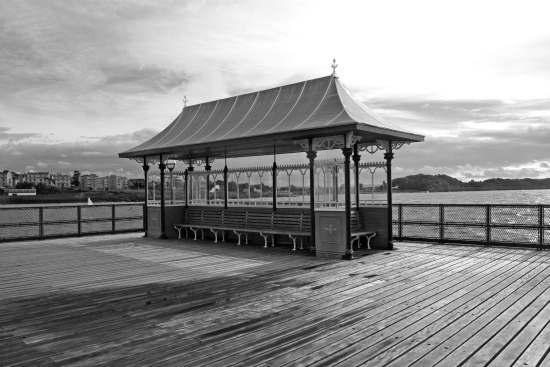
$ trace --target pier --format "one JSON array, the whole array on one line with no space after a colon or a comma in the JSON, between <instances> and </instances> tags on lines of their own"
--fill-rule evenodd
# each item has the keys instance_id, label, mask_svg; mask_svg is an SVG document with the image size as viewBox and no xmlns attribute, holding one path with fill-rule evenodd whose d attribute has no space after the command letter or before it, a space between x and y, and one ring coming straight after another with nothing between
<instances>
[{"instance_id":1,"label":"pier","mask_svg":"<svg viewBox=\"0 0 550 367\"><path fill-rule=\"evenodd\" d=\"M544 366L550 364L548 343L550 310L550 254L532 249L395 242L395 251L377 250L357 250L355 261L326 260L284 247L267 248L204 240L143 238L138 233L0 243L0 353L3 366L307 366L443 366L474 365L509 366L513 365Z\"/></svg>"}]
</instances>

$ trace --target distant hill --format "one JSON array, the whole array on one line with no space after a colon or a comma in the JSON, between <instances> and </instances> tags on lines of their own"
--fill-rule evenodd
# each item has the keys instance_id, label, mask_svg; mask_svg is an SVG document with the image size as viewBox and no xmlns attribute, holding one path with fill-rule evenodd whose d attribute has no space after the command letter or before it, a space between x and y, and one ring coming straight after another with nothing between
<instances>
[{"instance_id":1,"label":"distant hill","mask_svg":"<svg viewBox=\"0 0 550 367\"><path fill-rule=\"evenodd\" d=\"M396 187L400 190L409 191L427 191L434 192L457 191L473 191L496 190L517 190L540 189L550 189L550 178L544 179L532 179L528 178L522 179L504 179L500 178L490 179L483 181L476 181L464 182L446 175L432 175L418 174L392 180L392 187Z\"/></svg>"}]
</instances>

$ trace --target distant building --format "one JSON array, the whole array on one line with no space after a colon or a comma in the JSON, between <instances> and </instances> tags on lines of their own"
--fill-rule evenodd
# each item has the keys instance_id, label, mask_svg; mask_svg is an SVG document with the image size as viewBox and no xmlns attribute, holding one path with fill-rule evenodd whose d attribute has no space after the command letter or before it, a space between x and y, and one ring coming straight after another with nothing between
<instances>
[{"instance_id":1,"label":"distant building","mask_svg":"<svg viewBox=\"0 0 550 367\"><path fill-rule=\"evenodd\" d=\"M70 175L66 175L59 173L55 173L57 174L52 174L51 179L54 185L59 188L68 188L71 186L70 182L71 180Z\"/></svg>"},{"instance_id":2,"label":"distant building","mask_svg":"<svg viewBox=\"0 0 550 367\"><path fill-rule=\"evenodd\" d=\"M108 183L108 189L111 190L123 190L128 188L128 184L127 179L126 177L117 176L112 174L109 178Z\"/></svg>"},{"instance_id":3,"label":"distant building","mask_svg":"<svg viewBox=\"0 0 550 367\"><path fill-rule=\"evenodd\" d=\"M109 176L105 177L99 177L95 174L90 174L86 175L81 175L79 180L81 188L85 189L100 190L123 190L128 188L127 178L114 175Z\"/></svg>"},{"instance_id":4,"label":"distant building","mask_svg":"<svg viewBox=\"0 0 550 367\"><path fill-rule=\"evenodd\" d=\"M2 171L4 172L0 172L0 186L3 187L10 187L14 186L14 178L12 172L11 172L7 170Z\"/></svg>"},{"instance_id":5,"label":"distant building","mask_svg":"<svg viewBox=\"0 0 550 367\"><path fill-rule=\"evenodd\" d=\"M103 183L102 179L95 174L91 174L87 175L81 175L80 178L80 187L84 189L100 190L103 189Z\"/></svg>"},{"instance_id":6,"label":"distant building","mask_svg":"<svg viewBox=\"0 0 550 367\"><path fill-rule=\"evenodd\" d=\"M28 182L36 186L37 184L41 183L49 186L52 183L49 172L28 172L24 174L23 175L23 181L21 182Z\"/></svg>"}]
</instances>

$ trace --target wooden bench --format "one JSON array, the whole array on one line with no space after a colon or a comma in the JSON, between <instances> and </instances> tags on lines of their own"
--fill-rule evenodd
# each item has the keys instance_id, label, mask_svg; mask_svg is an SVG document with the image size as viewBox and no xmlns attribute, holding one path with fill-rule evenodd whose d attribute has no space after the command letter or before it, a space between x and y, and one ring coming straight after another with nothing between
<instances>
[{"instance_id":1,"label":"wooden bench","mask_svg":"<svg viewBox=\"0 0 550 367\"><path fill-rule=\"evenodd\" d=\"M367 240L367 249L371 249L370 245L370 241L375 235L376 237L376 232L372 231L364 231L363 229L361 217L359 211L351 211L351 239L352 237L351 244L353 249L353 243L357 240L357 249L361 248L360 238L364 236Z\"/></svg>"},{"instance_id":2,"label":"wooden bench","mask_svg":"<svg viewBox=\"0 0 550 367\"><path fill-rule=\"evenodd\" d=\"M225 241L225 231L233 231L238 237L238 245L241 245L241 235L244 234L248 245L248 233L258 233L263 237L265 242L264 247L268 247L268 236L272 235L272 246L274 246L274 235L287 235L293 240L293 250L296 250L296 240L300 238L300 249L303 249L303 238L311 236L311 216L305 213L275 212L240 211L231 209L213 210L189 207L185 212L184 223L173 225L179 234L178 238L181 238L181 230L184 228L188 237L188 228L194 232L194 240L197 240L197 233L200 229L204 240L204 229L210 230L215 236L214 242L218 242L218 232L222 232L222 241ZM367 240L367 248L370 249L370 240L377 234L372 231L363 231L360 213L352 210L351 221L351 246L357 241L357 247L361 249L360 240L364 236Z\"/></svg>"},{"instance_id":3,"label":"wooden bench","mask_svg":"<svg viewBox=\"0 0 550 367\"><path fill-rule=\"evenodd\" d=\"M264 247L268 247L268 236L272 235L272 247L275 235L288 235L293 241L293 250L296 250L296 239L301 238L301 249L303 249L303 237L309 237L311 233L310 224L310 216L304 213L274 212L254 212L231 210L211 210L196 208L188 208L185 213L185 223L173 225L179 234L178 238L181 238L181 230L185 229L187 237L188 235L187 229L193 230L196 241L198 230L201 230L203 240L204 238L204 229L210 230L215 236L215 242L218 242L218 232L222 230L222 241L225 241L225 230L233 231L238 237L238 245L241 245L241 236L244 232L246 239L246 243L248 243L248 233L259 233L264 239L265 243Z\"/></svg>"}]
</instances>

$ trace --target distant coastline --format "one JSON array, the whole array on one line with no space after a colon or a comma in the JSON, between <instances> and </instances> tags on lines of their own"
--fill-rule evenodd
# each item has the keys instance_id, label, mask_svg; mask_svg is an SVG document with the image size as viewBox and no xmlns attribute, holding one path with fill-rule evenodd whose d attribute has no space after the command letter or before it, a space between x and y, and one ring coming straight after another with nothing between
<instances>
[{"instance_id":1,"label":"distant coastline","mask_svg":"<svg viewBox=\"0 0 550 367\"><path fill-rule=\"evenodd\" d=\"M497 178L484 181L474 181L464 182L452 177L445 175L431 175L419 174L393 179L392 186L396 192L406 193L409 192L413 193L422 192L443 192L466 191L483 191L506 190L531 190L550 189L550 178L544 179L533 179L529 178L521 179L507 179Z\"/></svg>"}]
</instances>

